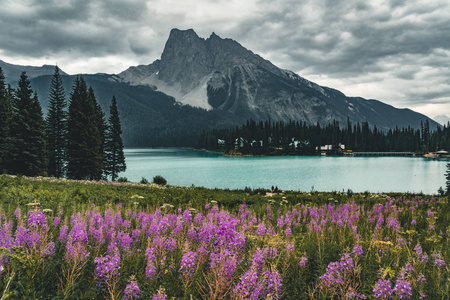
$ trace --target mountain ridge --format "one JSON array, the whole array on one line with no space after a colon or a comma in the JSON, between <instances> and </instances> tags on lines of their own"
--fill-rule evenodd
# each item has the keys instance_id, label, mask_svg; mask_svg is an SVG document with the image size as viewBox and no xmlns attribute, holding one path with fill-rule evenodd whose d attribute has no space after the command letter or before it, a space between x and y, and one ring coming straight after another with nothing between
<instances>
[{"instance_id":1,"label":"mountain ridge","mask_svg":"<svg viewBox=\"0 0 450 300\"><path fill-rule=\"evenodd\" d=\"M428 117L408 109L398 109L390 105L374 99L365 99L361 97L349 97L335 89L319 85L306 79L291 71L279 68L267 60L247 49L232 39L223 39L213 32L208 39L200 38L193 29L184 30L172 29L160 59L148 65L134 66L116 75L125 82L135 85L147 85L175 98L180 103L210 110L220 110L253 119L269 119L277 121L299 120L311 123L328 123L334 120L344 123L348 116L352 122L368 122L384 130L396 127L408 127L419 128L421 122L428 120L433 127L440 126ZM394 119L388 119L382 115L386 114Z\"/></svg>"},{"instance_id":2,"label":"mountain ridge","mask_svg":"<svg viewBox=\"0 0 450 300\"><path fill-rule=\"evenodd\" d=\"M25 71L30 79L33 78L44 75L54 75L55 65L48 65L44 64L43 66L34 66L16 65L8 63L0 59L0 66L2 69L6 80L5 80L7 84L15 84L18 80L22 71ZM64 71L60 70L60 75L68 75Z\"/></svg>"}]
</instances>

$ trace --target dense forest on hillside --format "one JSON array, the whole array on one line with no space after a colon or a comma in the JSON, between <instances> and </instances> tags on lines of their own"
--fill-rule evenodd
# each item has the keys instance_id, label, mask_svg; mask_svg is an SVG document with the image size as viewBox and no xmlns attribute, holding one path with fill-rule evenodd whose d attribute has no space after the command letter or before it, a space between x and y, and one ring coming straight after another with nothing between
<instances>
[{"instance_id":1,"label":"dense forest on hillside","mask_svg":"<svg viewBox=\"0 0 450 300\"><path fill-rule=\"evenodd\" d=\"M118 100L117 104L120 115L123 134L122 136L125 147L172 147L195 146L198 139L203 130L210 130L214 128L230 126L243 123L248 117L235 116L222 111L207 111L203 109L177 103L175 99L147 86L133 86L119 81L115 81L113 76L102 74L83 75L87 85L93 88L98 103L107 116L111 98L114 94ZM51 76L47 75L31 79L31 84L39 96L39 100L44 114L48 111L49 100L47 96L49 87L51 83ZM70 91L76 76L61 75L63 90Z\"/></svg>"},{"instance_id":2,"label":"dense forest on hillside","mask_svg":"<svg viewBox=\"0 0 450 300\"><path fill-rule=\"evenodd\" d=\"M122 138L121 124L115 96L112 97L108 119L97 101L93 88L87 85L82 76L75 78L68 101L67 102L62 80L57 66L51 81L48 106L48 112L45 118L39 101L37 92L32 89L31 84L26 72L21 72L17 89L5 84L5 77L0 66L0 172L27 176L46 175L76 179L105 179L110 177L114 182L118 173L126 170Z\"/></svg>"},{"instance_id":3,"label":"dense forest on hillside","mask_svg":"<svg viewBox=\"0 0 450 300\"><path fill-rule=\"evenodd\" d=\"M287 123L282 122L260 121L249 120L242 126L218 129L203 133L200 138L197 146L202 149L223 151L227 152L236 150L243 154L264 155L302 155L317 154L321 146L330 145L336 154L344 150L338 144L345 145L345 150L360 151L393 152L411 152L422 153L450 148L450 130L448 125L431 132L428 121L422 124L420 129L415 130L410 127L391 129L387 132L379 130L376 126L370 126L368 122L354 124L348 120L346 126L342 126L339 122L335 121L325 126L319 124L311 125L301 122L291 121Z\"/></svg>"}]
</instances>

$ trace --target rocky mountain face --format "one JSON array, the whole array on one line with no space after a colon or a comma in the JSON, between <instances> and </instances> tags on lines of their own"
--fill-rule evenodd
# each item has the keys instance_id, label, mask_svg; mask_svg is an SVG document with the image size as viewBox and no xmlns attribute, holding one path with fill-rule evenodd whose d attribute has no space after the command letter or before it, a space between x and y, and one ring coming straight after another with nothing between
<instances>
[{"instance_id":1,"label":"rocky mountain face","mask_svg":"<svg viewBox=\"0 0 450 300\"><path fill-rule=\"evenodd\" d=\"M117 75L124 81L133 85L146 85L173 97L180 103L211 110L225 111L239 118L252 118L258 120L270 119L276 121L300 120L308 122L325 124L335 120L344 124L348 116L352 122L368 122L382 129L411 126L419 129L421 121L428 119L433 128L439 125L425 116L407 109L397 109L379 101L347 96L336 90L313 83L290 71L281 69L245 48L234 40L221 38L214 33L207 39L200 38L192 29L184 31L173 28L160 59L147 66L132 67Z\"/></svg>"}]
</instances>

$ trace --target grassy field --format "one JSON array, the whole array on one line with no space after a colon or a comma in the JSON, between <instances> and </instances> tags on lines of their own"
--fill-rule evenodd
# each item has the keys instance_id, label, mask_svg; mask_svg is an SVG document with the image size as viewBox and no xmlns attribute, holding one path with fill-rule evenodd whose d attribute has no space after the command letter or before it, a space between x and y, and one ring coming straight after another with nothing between
<instances>
[{"instance_id":1,"label":"grassy field","mask_svg":"<svg viewBox=\"0 0 450 300\"><path fill-rule=\"evenodd\" d=\"M161 186L149 184L68 181L45 178L19 178L0 175L0 299L211 299L450 299L450 212L448 199L422 195L400 194L304 193L287 191L267 198L265 190L218 190Z\"/></svg>"}]
</instances>

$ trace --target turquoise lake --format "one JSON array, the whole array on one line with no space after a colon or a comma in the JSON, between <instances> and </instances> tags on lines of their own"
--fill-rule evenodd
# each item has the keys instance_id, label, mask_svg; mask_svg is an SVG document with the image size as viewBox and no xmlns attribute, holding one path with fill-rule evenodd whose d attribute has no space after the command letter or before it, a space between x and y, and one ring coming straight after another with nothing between
<instances>
[{"instance_id":1,"label":"turquoise lake","mask_svg":"<svg viewBox=\"0 0 450 300\"><path fill-rule=\"evenodd\" d=\"M422 192L428 194L436 194L439 187L445 187L446 160L431 160L420 157L341 157L299 156L277 157L226 157L219 154L189 149L173 148L156 148L152 149L125 149L127 170L119 175L125 177L134 182L139 182L144 176L150 183L155 175L162 175L170 185L179 186L203 186L209 188L242 189L246 187L255 188L269 188L273 185L283 190L318 191L346 191L351 188L354 192Z\"/></svg>"}]
</instances>

